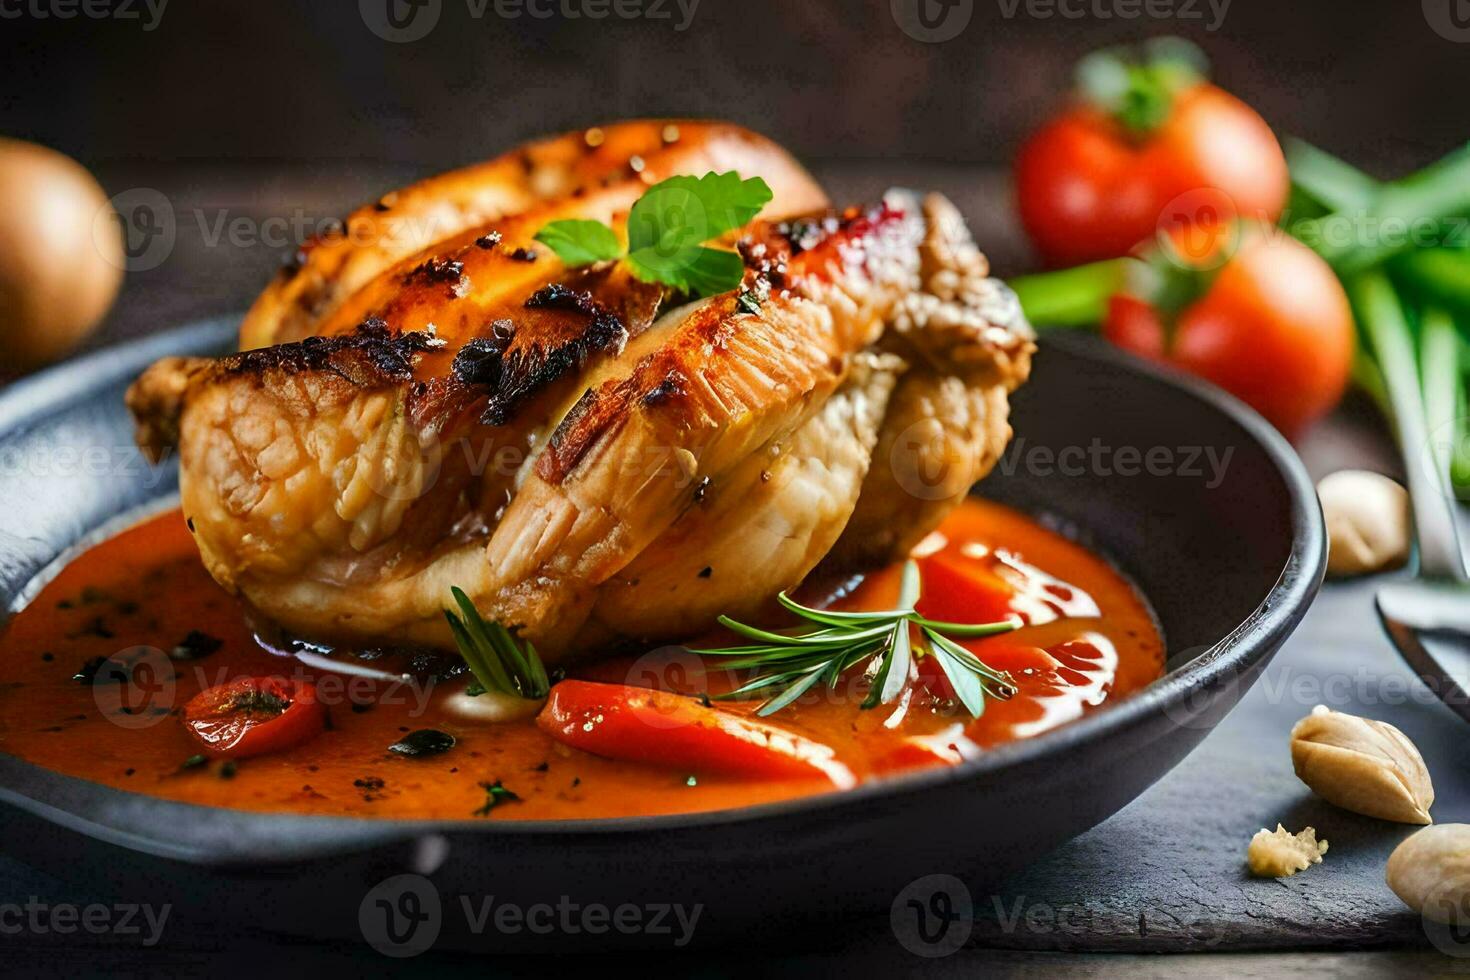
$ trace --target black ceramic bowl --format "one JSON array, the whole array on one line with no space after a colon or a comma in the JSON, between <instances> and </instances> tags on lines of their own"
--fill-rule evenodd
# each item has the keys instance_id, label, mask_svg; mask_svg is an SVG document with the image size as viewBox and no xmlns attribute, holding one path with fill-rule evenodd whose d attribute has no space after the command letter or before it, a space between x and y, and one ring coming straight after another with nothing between
<instances>
[{"instance_id":1,"label":"black ceramic bowl","mask_svg":"<svg viewBox=\"0 0 1470 980\"><path fill-rule=\"evenodd\" d=\"M679 935L655 933L475 930L482 898L493 895L497 905L702 905L696 940L762 936L818 918L850 920L887 912L908 883L932 873L955 875L976 892L1113 814L1179 762L1233 705L1299 621L1320 584L1326 554L1314 489L1289 445L1253 412L1217 390L1146 367L1097 344L1069 339L1044 343L1033 378L1015 400L1013 448L979 491L1050 521L1111 557L1151 600L1170 647L1168 675L1132 698L1040 737L1004 746L969 764L911 774L846 792L725 812L576 822L358 820L245 813L161 801L62 776L0 754L4 846L12 855L94 891L174 904L175 915L208 914L293 933L367 938L392 947L415 909L441 909L406 941L405 952L435 931L439 945L563 950L576 945L666 945ZM121 400L124 387L147 363L164 354L216 352L230 346L234 322L220 319L84 358L11 386L0 400L0 600L17 609L62 555L113 521L174 491L175 467L148 468L135 453Z\"/></svg>"}]
</instances>

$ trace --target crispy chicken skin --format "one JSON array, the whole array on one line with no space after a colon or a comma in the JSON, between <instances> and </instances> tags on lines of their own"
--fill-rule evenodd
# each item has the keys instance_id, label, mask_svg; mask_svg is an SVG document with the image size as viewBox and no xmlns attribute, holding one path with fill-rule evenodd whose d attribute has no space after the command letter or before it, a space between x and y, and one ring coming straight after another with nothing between
<instances>
[{"instance_id":1,"label":"crispy chicken skin","mask_svg":"<svg viewBox=\"0 0 1470 980\"><path fill-rule=\"evenodd\" d=\"M647 150L642 173L680 146L655 176L733 167L771 183L777 214L811 211L798 220L759 219L733 236L747 268L741 290L691 303L612 264L569 270L532 238L548 220L591 217L620 227L644 183L576 174L581 193L495 206L492 219L439 237L428 249L392 258L376 243L323 260L305 291L312 303L263 296L246 323L246 335L301 338L213 360L169 358L151 367L128 392L141 443L154 452L178 444L182 501L210 574L288 632L320 640L453 645L441 612L452 585L466 590L483 614L520 631L551 661L597 651L616 641L677 638L707 626L718 613L753 614L778 590L796 585L821 562L841 571L903 555L992 467L1008 438L1007 395L1028 373L1031 337L1010 292L993 279L953 207L940 196L895 195L874 208L826 211L810 178L774 145L728 125L678 123L679 141ZM410 188L420 211L499 170L507 158ZM603 127L602 147L659 134L665 123ZM730 159L725 146L739 146L747 162Z\"/></svg>"},{"instance_id":2,"label":"crispy chicken skin","mask_svg":"<svg viewBox=\"0 0 1470 980\"><path fill-rule=\"evenodd\" d=\"M829 202L817 184L786 152L758 134L729 123L691 120L633 120L591 128L529 143L492 160L440 175L385 195L351 213L336 232L308 242L258 298L242 322L240 338L242 350L293 341L321 332L319 323L391 265L461 233L559 201L577 209L579 198L602 193L613 208L629 206L648 186L672 175L733 170L764 177L777 193L765 215L780 218L822 208Z\"/></svg>"}]
</instances>

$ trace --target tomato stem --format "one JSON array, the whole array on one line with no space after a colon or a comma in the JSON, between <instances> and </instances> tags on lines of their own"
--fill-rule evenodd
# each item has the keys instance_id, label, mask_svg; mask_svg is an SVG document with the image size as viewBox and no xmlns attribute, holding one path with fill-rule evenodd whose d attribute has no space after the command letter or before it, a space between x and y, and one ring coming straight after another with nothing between
<instances>
[{"instance_id":1,"label":"tomato stem","mask_svg":"<svg viewBox=\"0 0 1470 980\"><path fill-rule=\"evenodd\" d=\"M1199 83L1208 73L1208 64L1202 52L1192 43L1173 37L1161 37L1145 42L1140 53L1128 48L1110 48L1095 52L1079 61L1076 71L1077 88L1084 99L1111 115L1120 126L1135 138L1144 139L1165 123L1172 114L1175 96L1182 90Z\"/></svg>"}]
</instances>

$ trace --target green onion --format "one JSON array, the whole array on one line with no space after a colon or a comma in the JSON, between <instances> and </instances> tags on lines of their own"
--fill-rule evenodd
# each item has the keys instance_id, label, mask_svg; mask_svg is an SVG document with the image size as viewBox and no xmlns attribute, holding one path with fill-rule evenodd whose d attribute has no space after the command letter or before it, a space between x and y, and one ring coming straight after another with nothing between
<instances>
[{"instance_id":1,"label":"green onion","mask_svg":"<svg viewBox=\"0 0 1470 980\"><path fill-rule=\"evenodd\" d=\"M1431 452L1435 460L1437 473L1450 482L1450 489L1458 490L1470 484L1470 440L1467 438L1461 360L1462 343L1451 317L1440 308L1427 308L1421 317L1420 360L1425 410Z\"/></svg>"},{"instance_id":2,"label":"green onion","mask_svg":"<svg viewBox=\"0 0 1470 980\"><path fill-rule=\"evenodd\" d=\"M1365 201L1363 179L1345 176L1352 169L1338 161L1328 166L1321 151L1312 150L1304 185L1302 175L1294 174L1294 179L1313 196L1322 195L1336 209L1330 214L1293 223L1289 230L1343 274L1364 271L1417 246L1415 228L1425 223L1438 224L1470 213L1470 147L1462 147L1431 166L1403 180L1374 187ZM1368 241L1367 229L1376 229L1373 241ZM1387 235L1385 228L1402 232Z\"/></svg>"},{"instance_id":3,"label":"green onion","mask_svg":"<svg viewBox=\"0 0 1470 980\"><path fill-rule=\"evenodd\" d=\"M1112 259L1068 269L1009 278L1007 282L1018 298L1028 320L1037 328L1094 326L1102 321L1106 313L1109 299L1124 286L1130 259Z\"/></svg>"}]
</instances>

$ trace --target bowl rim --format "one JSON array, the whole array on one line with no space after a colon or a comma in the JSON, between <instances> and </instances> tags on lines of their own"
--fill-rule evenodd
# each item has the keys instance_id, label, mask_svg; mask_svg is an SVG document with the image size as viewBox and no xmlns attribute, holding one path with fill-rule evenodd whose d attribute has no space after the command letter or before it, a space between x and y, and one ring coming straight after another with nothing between
<instances>
[{"instance_id":1,"label":"bowl rim","mask_svg":"<svg viewBox=\"0 0 1470 980\"><path fill-rule=\"evenodd\" d=\"M884 777L853 788L727 809L656 815L547 820L419 819L328 816L239 810L175 801L120 789L45 768L0 751L0 800L74 829L139 850L210 864L229 864L232 854L218 852L222 842L212 834L193 847L179 831L196 820L295 826L329 832L336 842L303 841L303 852L314 856L433 833L470 833L495 836L600 837L687 831L795 817L821 817L881 800L888 804L950 784L990 778L1067 755L1080 745L1141 726L1159 713L1180 709L1194 692L1233 682L1270 656L1303 616L1323 580L1326 562L1326 536L1315 488L1303 464L1286 439L1259 414L1229 393L1169 366L1143 360L1107 345L1055 334L1043 336L1043 346L1054 344L1074 355L1106 363L1192 397L1231 420L1261 448L1282 479L1289 500L1290 551L1275 583L1248 617L1206 649L1121 702L1041 734L1001 745L962 763ZM233 339L239 315L203 319L144 338L110 345L13 383L0 394L0 445L38 416L88 397L97 388L130 379L152 360L172 354L224 348ZM99 804L118 799L142 800L187 817L184 823L169 821L173 839L151 838L49 803L47 789L94 790ZM53 568L50 561L32 579ZM29 580L19 594L33 591ZM96 532L90 527L77 540Z\"/></svg>"}]
</instances>

